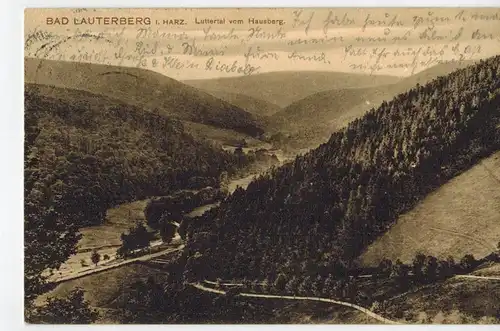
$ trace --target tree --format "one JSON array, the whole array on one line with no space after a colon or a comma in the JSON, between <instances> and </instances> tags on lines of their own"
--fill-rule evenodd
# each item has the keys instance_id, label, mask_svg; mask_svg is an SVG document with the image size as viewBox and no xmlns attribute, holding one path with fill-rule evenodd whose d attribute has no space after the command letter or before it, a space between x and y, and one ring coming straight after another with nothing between
<instances>
[{"instance_id":1,"label":"tree","mask_svg":"<svg viewBox=\"0 0 500 331\"><path fill-rule=\"evenodd\" d=\"M381 261L380 262L378 267L378 271L381 276L388 277L391 275L392 267L392 261L386 258L385 258Z\"/></svg>"},{"instance_id":2,"label":"tree","mask_svg":"<svg viewBox=\"0 0 500 331\"><path fill-rule=\"evenodd\" d=\"M303 296L307 296L311 295L312 285L312 278L309 276L305 276L302 281L299 285L298 290L298 294Z\"/></svg>"},{"instance_id":3,"label":"tree","mask_svg":"<svg viewBox=\"0 0 500 331\"><path fill-rule=\"evenodd\" d=\"M441 260L443 261L438 261L437 270L437 277L441 279L445 279L453 275L453 265L447 260Z\"/></svg>"},{"instance_id":4,"label":"tree","mask_svg":"<svg viewBox=\"0 0 500 331\"><path fill-rule=\"evenodd\" d=\"M149 246L151 241L153 238L153 234L148 231L145 226L143 222L139 222L134 228L129 228L129 234L121 234L122 245L117 251L117 255L123 257L127 257L133 250L144 248Z\"/></svg>"},{"instance_id":5,"label":"tree","mask_svg":"<svg viewBox=\"0 0 500 331\"><path fill-rule=\"evenodd\" d=\"M187 218L184 218L180 223L180 225L177 231L182 240L186 241L187 240L188 228L191 222L191 220Z\"/></svg>"},{"instance_id":6,"label":"tree","mask_svg":"<svg viewBox=\"0 0 500 331\"><path fill-rule=\"evenodd\" d=\"M287 279L285 274L281 273L280 273L276 279L274 283L274 289L275 289L277 293L282 293L285 289L286 284L287 286Z\"/></svg>"},{"instance_id":7,"label":"tree","mask_svg":"<svg viewBox=\"0 0 500 331\"><path fill-rule=\"evenodd\" d=\"M325 280L320 276L322 275L318 275L315 279L312 279L312 295L319 297L322 295L323 288Z\"/></svg>"},{"instance_id":8,"label":"tree","mask_svg":"<svg viewBox=\"0 0 500 331\"><path fill-rule=\"evenodd\" d=\"M335 295L335 289L336 281L331 273L330 273L325 280L325 282L323 288L323 296L330 297L334 297Z\"/></svg>"},{"instance_id":9,"label":"tree","mask_svg":"<svg viewBox=\"0 0 500 331\"><path fill-rule=\"evenodd\" d=\"M188 258L185 265L183 273L184 280L188 282L196 282L201 281L207 279L213 279L213 274L210 261L208 257L198 252L198 253Z\"/></svg>"},{"instance_id":10,"label":"tree","mask_svg":"<svg viewBox=\"0 0 500 331\"><path fill-rule=\"evenodd\" d=\"M93 250L93 251L91 255L91 259L92 263L94 263L96 267L98 263L101 259L101 255L99 254L97 250Z\"/></svg>"},{"instance_id":11,"label":"tree","mask_svg":"<svg viewBox=\"0 0 500 331\"><path fill-rule=\"evenodd\" d=\"M103 259L105 261L110 259L110 256L108 254L104 254Z\"/></svg>"},{"instance_id":12,"label":"tree","mask_svg":"<svg viewBox=\"0 0 500 331\"><path fill-rule=\"evenodd\" d=\"M476 263L476 261L475 257L471 254L466 254L460 261L460 269L464 272L470 271L475 265Z\"/></svg>"},{"instance_id":13,"label":"tree","mask_svg":"<svg viewBox=\"0 0 500 331\"><path fill-rule=\"evenodd\" d=\"M435 279L437 275L438 266L438 262L436 257L432 256L427 256L424 262L422 270L423 276L427 281L431 281Z\"/></svg>"},{"instance_id":14,"label":"tree","mask_svg":"<svg viewBox=\"0 0 500 331\"><path fill-rule=\"evenodd\" d=\"M400 289L403 289L407 287L408 283L408 274L409 268L398 259L395 263L392 268L391 274L391 278L393 278Z\"/></svg>"},{"instance_id":15,"label":"tree","mask_svg":"<svg viewBox=\"0 0 500 331\"><path fill-rule=\"evenodd\" d=\"M162 239L163 242L167 244L171 242L175 235L177 231L177 226L172 222L165 219L162 219L159 224L160 228L160 235Z\"/></svg>"},{"instance_id":16,"label":"tree","mask_svg":"<svg viewBox=\"0 0 500 331\"><path fill-rule=\"evenodd\" d=\"M426 258L426 256L422 253L417 253L412 262L412 269L414 277L420 282L423 278L423 269Z\"/></svg>"},{"instance_id":17,"label":"tree","mask_svg":"<svg viewBox=\"0 0 500 331\"><path fill-rule=\"evenodd\" d=\"M252 290L252 281L248 279L244 279L242 282L243 286L243 290L246 292L251 292Z\"/></svg>"},{"instance_id":18,"label":"tree","mask_svg":"<svg viewBox=\"0 0 500 331\"><path fill-rule=\"evenodd\" d=\"M285 287L285 290L286 294L291 295L295 295L298 293L298 289L300 282L298 277L294 276L292 276L292 277L288 282Z\"/></svg>"},{"instance_id":19,"label":"tree","mask_svg":"<svg viewBox=\"0 0 500 331\"><path fill-rule=\"evenodd\" d=\"M84 300L84 292L81 288L73 289L66 298L56 298L52 297L47 299L47 304L41 308L37 308L35 312L32 316L30 322L34 323L61 324L89 324L95 322L99 316L98 312L90 307L88 301Z\"/></svg>"}]
</instances>

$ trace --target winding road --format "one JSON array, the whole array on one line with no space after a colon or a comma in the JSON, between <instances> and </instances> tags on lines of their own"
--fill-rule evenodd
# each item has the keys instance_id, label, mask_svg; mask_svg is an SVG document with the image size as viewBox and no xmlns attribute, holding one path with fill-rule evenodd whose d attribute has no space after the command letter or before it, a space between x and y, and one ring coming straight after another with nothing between
<instances>
[{"instance_id":1,"label":"winding road","mask_svg":"<svg viewBox=\"0 0 500 331\"><path fill-rule=\"evenodd\" d=\"M313 297L289 296L269 295L265 294L247 293L239 293L239 296L245 297L249 297L271 299L293 300L297 300L316 301L330 303L343 306L349 307L357 310L381 322L388 324L402 324L395 321L390 320L367 309L358 305L347 302L334 300L325 298ZM190 285L200 290L213 293L224 295L227 293L224 291L206 287L198 283L191 283Z\"/></svg>"}]
</instances>

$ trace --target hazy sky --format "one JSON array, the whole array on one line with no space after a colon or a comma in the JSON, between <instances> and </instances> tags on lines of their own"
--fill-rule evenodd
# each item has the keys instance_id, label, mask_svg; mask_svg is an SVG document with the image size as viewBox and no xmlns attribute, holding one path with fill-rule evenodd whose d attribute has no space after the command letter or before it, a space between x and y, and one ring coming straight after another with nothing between
<instances>
[{"instance_id":1,"label":"hazy sky","mask_svg":"<svg viewBox=\"0 0 500 331\"><path fill-rule=\"evenodd\" d=\"M289 9L91 9L85 10L63 9L28 9L25 13L25 56L72 61L78 61L142 67L157 71L180 80L231 76L288 70L298 71L310 70L354 72L373 74L410 75L442 61L477 59L500 54L500 9L494 9L368 9ZM133 21L133 25L112 25L114 17L125 17ZM247 20L277 20L270 23L252 24ZM100 24L87 24L95 17L103 17ZM198 24L209 19L222 21ZM138 17L144 24L136 25ZM150 25L145 25L146 18L150 19Z\"/></svg>"}]
</instances>

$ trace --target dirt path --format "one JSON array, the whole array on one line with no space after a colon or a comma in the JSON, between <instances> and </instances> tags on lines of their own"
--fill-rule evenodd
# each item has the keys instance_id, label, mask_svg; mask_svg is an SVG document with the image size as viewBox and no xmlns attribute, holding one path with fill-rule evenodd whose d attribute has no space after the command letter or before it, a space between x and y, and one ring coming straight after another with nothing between
<instances>
[{"instance_id":1,"label":"dirt path","mask_svg":"<svg viewBox=\"0 0 500 331\"><path fill-rule=\"evenodd\" d=\"M457 236L473 241L486 248L491 249L496 249L495 245L491 244L487 244L485 241L478 238L473 237L473 236L461 233L457 231L446 229L434 227L429 227L429 229Z\"/></svg>"},{"instance_id":2,"label":"dirt path","mask_svg":"<svg viewBox=\"0 0 500 331\"><path fill-rule=\"evenodd\" d=\"M355 309L362 312L367 315L381 322L388 324L402 324L397 322L387 319L367 309L357 305L351 303L340 301L324 298L312 297L290 296L268 295L264 294L248 293L239 293L240 296L245 297L249 297L271 299L298 300L316 301L323 302L331 303L348 307ZM194 284L189 284L198 289L203 291L210 292L218 294L226 294L226 292L206 287L198 283Z\"/></svg>"},{"instance_id":3,"label":"dirt path","mask_svg":"<svg viewBox=\"0 0 500 331\"><path fill-rule=\"evenodd\" d=\"M461 278L470 278L474 279L491 280L496 280L500 281L500 277L486 276L467 275L466 275L457 275L454 277Z\"/></svg>"},{"instance_id":4,"label":"dirt path","mask_svg":"<svg viewBox=\"0 0 500 331\"><path fill-rule=\"evenodd\" d=\"M55 283L59 283L74 279L104 271L119 267L125 265L139 261L146 261L154 258L160 256L184 249L184 245L180 245L179 247L175 248L170 248L154 253L145 255L138 257L125 260L118 262L111 263L107 265L102 265L102 266L82 271L77 271L63 276L57 277L57 276L49 278L49 281Z\"/></svg>"}]
</instances>

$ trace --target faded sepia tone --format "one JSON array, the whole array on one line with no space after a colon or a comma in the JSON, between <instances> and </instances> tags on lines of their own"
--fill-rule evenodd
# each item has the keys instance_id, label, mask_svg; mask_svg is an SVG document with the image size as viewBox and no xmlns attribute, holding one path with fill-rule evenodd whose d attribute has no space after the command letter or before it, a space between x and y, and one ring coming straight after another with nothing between
<instances>
[{"instance_id":1,"label":"faded sepia tone","mask_svg":"<svg viewBox=\"0 0 500 331\"><path fill-rule=\"evenodd\" d=\"M24 34L25 76L25 314L27 323L106 323L177 324L183 323L442 324L497 324L500 316L500 8L450 8L102 9L26 9Z\"/></svg>"}]
</instances>

